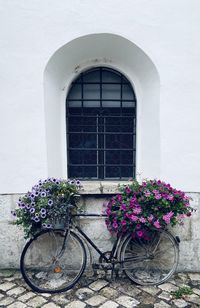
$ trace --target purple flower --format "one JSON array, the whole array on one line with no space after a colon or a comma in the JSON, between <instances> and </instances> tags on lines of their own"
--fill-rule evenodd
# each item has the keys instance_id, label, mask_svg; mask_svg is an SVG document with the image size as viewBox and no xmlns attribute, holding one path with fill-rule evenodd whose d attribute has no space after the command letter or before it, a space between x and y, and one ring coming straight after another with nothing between
<instances>
[{"instance_id":1,"label":"purple flower","mask_svg":"<svg viewBox=\"0 0 200 308\"><path fill-rule=\"evenodd\" d=\"M53 200L49 199L51 200L48 200L48 205L51 207L53 204Z\"/></svg>"},{"instance_id":2,"label":"purple flower","mask_svg":"<svg viewBox=\"0 0 200 308\"><path fill-rule=\"evenodd\" d=\"M46 192L42 191L40 194L41 197L46 197L47 193L46 195Z\"/></svg>"},{"instance_id":3,"label":"purple flower","mask_svg":"<svg viewBox=\"0 0 200 308\"><path fill-rule=\"evenodd\" d=\"M11 213L15 218L16 216L16 212L15 211L11 211Z\"/></svg>"},{"instance_id":4,"label":"purple flower","mask_svg":"<svg viewBox=\"0 0 200 308\"><path fill-rule=\"evenodd\" d=\"M40 211L41 214L46 214L46 209L44 208L43 207Z\"/></svg>"},{"instance_id":5,"label":"purple flower","mask_svg":"<svg viewBox=\"0 0 200 308\"><path fill-rule=\"evenodd\" d=\"M46 228L50 229L48 228L52 228L52 224L48 224L47 223Z\"/></svg>"},{"instance_id":6,"label":"purple flower","mask_svg":"<svg viewBox=\"0 0 200 308\"><path fill-rule=\"evenodd\" d=\"M46 214L41 214L41 216L40 214L41 218L46 218Z\"/></svg>"},{"instance_id":7,"label":"purple flower","mask_svg":"<svg viewBox=\"0 0 200 308\"><path fill-rule=\"evenodd\" d=\"M26 204L26 209L28 209L28 211L31 207L31 205L30 204Z\"/></svg>"},{"instance_id":8,"label":"purple flower","mask_svg":"<svg viewBox=\"0 0 200 308\"><path fill-rule=\"evenodd\" d=\"M76 184L77 186L81 186L81 184L80 180L76 180Z\"/></svg>"},{"instance_id":9,"label":"purple flower","mask_svg":"<svg viewBox=\"0 0 200 308\"><path fill-rule=\"evenodd\" d=\"M34 219L35 222L39 222L40 221L39 217L36 216Z\"/></svg>"},{"instance_id":10,"label":"purple flower","mask_svg":"<svg viewBox=\"0 0 200 308\"><path fill-rule=\"evenodd\" d=\"M35 207L34 209L33 207L29 210L32 215L35 211Z\"/></svg>"},{"instance_id":11,"label":"purple flower","mask_svg":"<svg viewBox=\"0 0 200 308\"><path fill-rule=\"evenodd\" d=\"M42 226L43 228L47 228L47 224L45 223L43 223Z\"/></svg>"}]
</instances>

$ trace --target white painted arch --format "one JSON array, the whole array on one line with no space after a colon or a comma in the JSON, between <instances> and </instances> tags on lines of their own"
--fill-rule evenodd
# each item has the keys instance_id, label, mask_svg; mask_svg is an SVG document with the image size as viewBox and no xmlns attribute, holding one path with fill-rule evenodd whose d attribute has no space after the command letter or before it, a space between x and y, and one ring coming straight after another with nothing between
<instances>
[{"instance_id":1,"label":"white painted arch","mask_svg":"<svg viewBox=\"0 0 200 308\"><path fill-rule=\"evenodd\" d=\"M46 66L44 74L44 94L45 120L47 151L48 175L53 176L67 178L67 162L65 108L65 102L71 83L80 73L93 67L102 66L107 66L119 71L127 77L133 86L137 99L137 116L136 173L142 173L142 177L159 177L160 173L160 90L160 81L158 72L154 64L145 52L129 40L119 35L104 33L98 34L91 34L77 38L69 42L57 50L49 60Z\"/></svg>"}]
</instances>

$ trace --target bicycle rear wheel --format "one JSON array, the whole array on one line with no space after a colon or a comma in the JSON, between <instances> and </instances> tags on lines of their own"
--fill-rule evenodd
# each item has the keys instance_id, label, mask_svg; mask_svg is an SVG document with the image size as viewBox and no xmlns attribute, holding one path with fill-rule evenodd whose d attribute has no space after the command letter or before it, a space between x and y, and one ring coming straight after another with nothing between
<instances>
[{"instance_id":1,"label":"bicycle rear wheel","mask_svg":"<svg viewBox=\"0 0 200 308\"><path fill-rule=\"evenodd\" d=\"M20 263L20 267L23 277L26 282L34 291L44 293L56 293L66 291L74 286L80 278L84 271L86 264L86 251L82 240L74 233L70 230L65 242L65 230L51 230L41 232L28 242L25 246L22 253Z\"/></svg>"},{"instance_id":2,"label":"bicycle rear wheel","mask_svg":"<svg viewBox=\"0 0 200 308\"><path fill-rule=\"evenodd\" d=\"M125 241L122 247L120 255L120 259L122 263L122 267L125 273L130 280L138 284L143 285L157 285L162 283L168 280L172 276L176 269L178 264L179 251L177 242L173 236L167 231L159 231L155 230L150 232L148 240L136 238L128 237Z\"/></svg>"}]
</instances>

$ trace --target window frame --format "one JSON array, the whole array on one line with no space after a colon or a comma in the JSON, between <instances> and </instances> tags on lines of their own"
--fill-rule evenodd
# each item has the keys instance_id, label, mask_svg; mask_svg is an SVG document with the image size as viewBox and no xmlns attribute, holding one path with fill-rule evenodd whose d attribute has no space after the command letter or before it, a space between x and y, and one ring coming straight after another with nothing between
<instances>
[{"instance_id":1,"label":"window frame","mask_svg":"<svg viewBox=\"0 0 200 308\"><path fill-rule=\"evenodd\" d=\"M134 137L133 144L132 148L128 149L110 149L110 150L117 150L124 151L128 150L132 151L132 164L127 164L127 165L132 167L132 173L128 176L122 178L120 170L120 177L105 177L105 170L100 172L100 178L97 171L97 177L83 177L77 176L83 181L125 181L136 176L136 147L137 109L137 102L135 93L133 87L128 79L120 72L115 69L101 66L103 67L100 67L91 68L83 72L71 83L66 100L66 115L67 137L67 169L68 177L75 177L70 175L70 166L72 165L70 162L70 154L69 152L71 149L69 142L70 129L69 128L69 117L70 119L69 109L74 107L71 107L69 106L70 102L81 101L81 109L87 108L84 106L84 102L89 100L84 98L84 89L83 85L88 84L99 84L100 90L100 97L95 99L100 102L100 109L103 110L102 102L118 101L120 104L120 114L119 118L122 117L122 110L129 110L127 108L123 107L123 103L126 102L133 103L135 106L128 108L132 109L132 114L124 116L123 117L127 118L129 117L133 119L133 131L128 134ZM102 86L108 84L116 84L120 85L120 99L106 99L102 97L103 89L102 91ZM119 76L120 76L120 82L102 82L102 71L108 71ZM84 82L84 76L99 69L100 75L100 82ZM71 91L76 84L81 84L81 97L77 99L71 99L70 96ZM127 84L133 95L133 99L129 100L123 98L123 91L122 86ZM101 164L104 169L110 165L105 162L105 156L102 163L100 164L98 159L96 165L98 171L100 166ZM121 168L126 165L120 164L120 166L114 164L113 167ZM104 155L109 150L106 146L105 149L100 149L104 151ZM98 153L99 148L94 148ZM80 164L83 167L88 165ZM98 133L96 130L97 137L98 139ZM121 136L122 134L121 130L120 132ZM101 133L105 135L105 132ZM112 133L116 135L116 132ZM110 108L115 108L111 106ZM93 98L92 101L95 101Z\"/></svg>"}]
</instances>

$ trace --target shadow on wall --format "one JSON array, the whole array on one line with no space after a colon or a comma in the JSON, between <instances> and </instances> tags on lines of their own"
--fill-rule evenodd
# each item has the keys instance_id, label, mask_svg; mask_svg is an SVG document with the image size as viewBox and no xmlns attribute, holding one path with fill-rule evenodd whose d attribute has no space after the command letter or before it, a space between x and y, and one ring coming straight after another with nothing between
<instances>
[{"instance_id":1,"label":"shadow on wall","mask_svg":"<svg viewBox=\"0 0 200 308\"><path fill-rule=\"evenodd\" d=\"M46 66L44 74L45 121L47 143L48 169L49 176L62 177L67 177L66 136L65 103L67 94L72 82L80 73L93 67L101 66L113 68L124 74L129 80L133 87L137 97L137 142L136 147L137 151L136 160L136 172L142 172L143 177L159 177L160 171L160 130L159 107L160 103L159 99L160 83L158 71L153 63L143 50L127 39L117 35L111 34L104 33L100 34L92 34L77 38L69 42L56 51L52 56Z\"/></svg>"}]
</instances>

